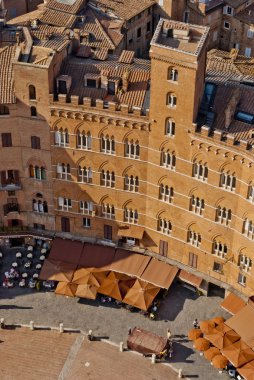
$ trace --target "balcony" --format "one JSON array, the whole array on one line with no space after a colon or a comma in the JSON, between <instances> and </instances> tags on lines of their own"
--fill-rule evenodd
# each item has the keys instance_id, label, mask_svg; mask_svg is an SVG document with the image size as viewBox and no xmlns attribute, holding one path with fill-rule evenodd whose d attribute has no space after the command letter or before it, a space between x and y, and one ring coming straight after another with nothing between
<instances>
[{"instance_id":1,"label":"balcony","mask_svg":"<svg viewBox=\"0 0 254 380\"><path fill-rule=\"evenodd\" d=\"M9 214L10 213L20 213L20 205L17 203L8 203L4 205L3 206L4 214L5 216Z\"/></svg>"},{"instance_id":2,"label":"balcony","mask_svg":"<svg viewBox=\"0 0 254 380\"><path fill-rule=\"evenodd\" d=\"M1 177L0 190L9 191L13 191L21 189L21 185L20 181L19 172L18 170L8 170L4 171L1 171L0 174Z\"/></svg>"}]
</instances>

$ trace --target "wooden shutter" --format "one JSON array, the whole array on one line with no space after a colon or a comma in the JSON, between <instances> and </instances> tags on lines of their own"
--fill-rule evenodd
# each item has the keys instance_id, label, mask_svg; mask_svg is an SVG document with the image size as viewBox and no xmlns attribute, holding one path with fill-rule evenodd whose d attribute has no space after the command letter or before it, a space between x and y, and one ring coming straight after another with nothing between
<instances>
[{"instance_id":1,"label":"wooden shutter","mask_svg":"<svg viewBox=\"0 0 254 380\"><path fill-rule=\"evenodd\" d=\"M62 232L70 232L70 222L69 218L65 217L63 217L62 216L61 221Z\"/></svg>"},{"instance_id":2,"label":"wooden shutter","mask_svg":"<svg viewBox=\"0 0 254 380\"><path fill-rule=\"evenodd\" d=\"M6 185L7 181L6 175L6 171L1 171L1 182L2 186Z\"/></svg>"},{"instance_id":3,"label":"wooden shutter","mask_svg":"<svg viewBox=\"0 0 254 380\"><path fill-rule=\"evenodd\" d=\"M2 133L2 146L5 147L7 146L6 135L5 133Z\"/></svg>"},{"instance_id":4,"label":"wooden shutter","mask_svg":"<svg viewBox=\"0 0 254 380\"><path fill-rule=\"evenodd\" d=\"M19 184L19 171L17 170L15 170L13 171L14 179L15 184Z\"/></svg>"},{"instance_id":5,"label":"wooden shutter","mask_svg":"<svg viewBox=\"0 0 254 380\"><path fill-rule=\"evenodd\" d=\"M194 268L197 268L197 264L198 256L196 254L189 252L189 261L188 265Z\"/></svg>"},{"instance_id":6,"label":"wooden shutter","mask_svg":"<svg viewBox=\"0 0 254 380\"><path fill-rule=\"evenodd\" d=\"M159 247L159 254L165 257L167 257L168 251L168 242L163 240L160 240Z\"/></svg>"},{"instance_id":7,"label":"wooden shutter","mask_svg":"<svg viewBox=\"0 0 254 380\"><path fill-rule=\"evenodd\" d=\"M108 240L112 240L112 226L108 225L104 225L104 238Z\"/></svg>"}]
</instances>

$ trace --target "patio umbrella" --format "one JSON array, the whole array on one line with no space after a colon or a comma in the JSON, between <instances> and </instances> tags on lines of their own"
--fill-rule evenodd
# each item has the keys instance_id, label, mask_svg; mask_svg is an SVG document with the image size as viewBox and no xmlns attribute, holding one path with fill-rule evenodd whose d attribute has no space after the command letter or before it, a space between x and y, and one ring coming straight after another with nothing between
<instances>
[{"instance_id":1,"label":"patio umbrella","mask_svg":"<svg viewBox=\"0 0 254 380\"><path fill-rule=\"evenodd\" d=\"M108 276L109 272L110 271L106 271L102 269L96 268L87 268L85 269L89 270L98 281L100 285L101 285L104 279Z\"/></svg>"},{"instance_id":2,"label":"patio umbrella","mask_svg":"<svg viewBox=\"0 0 254 380\"><path fill-rule=\"evenodd\" d=\"M220 350L218 348L214 347L210 347L209 349L204 352L204 356L207 360L212 361L212 360L215 356L220 354Z\"/></svg>"},{"instance_id":3,"label":"patio umbrella","mask_svg":"<svg viewBox=\"0 0 254 380\"><path fill-rule=\"evenodd\" d=\"M208 349L210 346L210 342L204 338L199 338L194 341L194 347L199 351L204 351L208 350Z\"/></svg>"},{"instance_id":4,"label":"patio umbrella","mask_svg":"<svg viewBox=\"0 0 254 380\"><path fill-rule=\"evenodd\" d=\"M225 321L225 319L223 317L219 316L216 317L211 319L212 320L210 321L215 323L215 325L219 325Z\"/></svg>"},{"instance_id":5,"label":"patio umbrella","mask_svg":"<svg viewBox=\"0 0 254 380\"><path fill-rule=\"evenodd\" d=\"M122 298L121 290L119 286L119 281L128 279L130 278L126 275L114 272L110 272L110 273L103 281L101 285L98 289L98 292L102 294L106 295L118 300L122 301L123 296Z\"/></svg>"},{"instance_id":6,"label":"patio umbrella","mask_svg":"<svg viewBox=\"0 0 254 380\"><path fill-rule=\"evenodd\" d=\"M219 369L223 369L227 366L228 362L228 359L224 356L220 354L219 354L215 356L214 357L212 360L212 364L215 368Z\"/></svg>"},{"instance_id":7,"label":"patio umbrella","mask_svg":"<svg viewBox=\"0 0 254 380\"><path fill-rule=\"evenodd\" d=\"M202 333L200 329L194 329L196 328L192 329L188 332L188 336L189 340L195 340L202 336Z\"/></svg>"},{"instance_id":8,"label":"patio umbrella","mask_svg":"<svg viewBox=\"0 0 254 380\"><path fill-rule=\"evenodd\" d=\"M64 263L60 261L51 260L47 259L44 263L41 271L39 277L42 280L51 280L63 282L69 282L73 279L72 278L77 265Z\"/></svg>"},{"instance_id":9,"label":"patio umbrella","mask_svg":"<svg viewBox=\"0 0 254 380\"><path fill-rule=\"evenodd\" d=\"M136 280L137 279L128 279L126 280L122 280L119 282L119 286L123 299L127 293L132 287L134 284Z\"/></svg>"},{"instance_id":10,"label":"patio umbrella","mask_svg":"<svg viewBox=\"0 0 254 380\"><path fill-rule=\"evenodd\" d=\"M64 282L59 282L55 290L55 294L63 295L73 297L75 296L75 293L77 289L77 284L75 284Z\"/></svg>"},{"instance_id":11,"label":"patio umbrella","mask_svg":"<svg viewBox=\"0 0 254 380\"><path fill-rule=\"evenodd\" d=\"M98 287L90 284L81 284L83 285L78 285L77 288L75 295L76 296L82 298L92 299L94 300L96 299Z\"/></svg>"},{"instance_id":12,"label":"patio umbrella","mask_svg":"<svg viewBox=\"0 0 254 380\"><path fill-rule=\"evenodd\" d=\"M205 321L201 321L199 324L201 331L206 334L210 332L215 326L215 323L209 320L203 320Z\"/></svg>"},{"instance_id":13,"label":"patio umbrella","mask_svg":"<svg viewBox=\"0 0 254 380\"><path fill-rule=\"evenodd\" d=\"M84 268L79 268L74 272L74 276L73 277L72 282L77 284L80 285L90 284L96 286L97 288L101 285L100 284L95 276L91 272Z\"/></svg>"},{"instance_id":14,"label":"patio umbrella","mask_svg":"<svg viewBox=\"0 0 254 380\"><path fill-rule=\"evenodd\" d=\"M218 331L216 330L218 329L214 329L209 333L211 334L205 334L205 338L211 342L214 346L220 349L222 349L226 347L239 340L240 338L240 336L233 330L232 329L228 331L225 333Z\"/></svg>"},{"instance_id":15,"label":"patio umbrella","mask_svg":"<svg viewBox=\"0 0 254 380\"><path fill-rule=\"evenodd\" d=\"M254 352L246 343L241 340L238 341L228 346L224 349L221 351L223 355L225 355L232 364L236 367L240 367L249 362L253 360L254 360Z\"/></svg>"},{"instance_id":16,"label":"patio umbrella","mask_svg":"<svg viewBox=\"0 0 254 380\"><path fill-rule=\"evenodd\" d=\"M147 311L156 296L159 292L160 288L152 284L136 279L135 283L134 284L129 290L123 300L123 302L138 308L142 310Z\"/></svg>"},{"instance_id":17,"label":"patio umbrella","mask_svg":"<svg viewBox=\"0 0 254 380\"><path fill-rule=\"evenodd\" d=\"M231 328L225 324L223 323L222 323L217 326L216 327L216 331L223 332L221 333L226 333L231 330Z\"/></svg>"},{"instance_id":18,"label":"patio umbrella","mask_svg":"<svg viewBox=\"0 0 254 380\"><path fill-rule=\"evenodd\" d=\"M240 368L237 368L237 370L241 376L242 376L247 380L254 380L254 360L244 365Z\"/></svg>"}]
</instances>

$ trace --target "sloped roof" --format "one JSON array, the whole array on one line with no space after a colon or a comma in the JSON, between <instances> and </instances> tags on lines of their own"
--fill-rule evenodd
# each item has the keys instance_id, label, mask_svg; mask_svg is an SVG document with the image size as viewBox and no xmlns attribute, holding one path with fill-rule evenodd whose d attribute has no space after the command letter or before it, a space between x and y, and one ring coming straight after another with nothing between
<instances>
[{"instance_id":1,"label":"sloped roof","mask_svg":"<svg viewBox=\"0 0 254 380\"><path fill-rule=\"evenodd\" d=\"M13 67L12 63L14 58L17 46L16 43L12 45L8 45L3 47L2 48L0 44L0 98L0 104L6 104L15 103L14 82L13 71Z\"/></svg>"}]
</instances>

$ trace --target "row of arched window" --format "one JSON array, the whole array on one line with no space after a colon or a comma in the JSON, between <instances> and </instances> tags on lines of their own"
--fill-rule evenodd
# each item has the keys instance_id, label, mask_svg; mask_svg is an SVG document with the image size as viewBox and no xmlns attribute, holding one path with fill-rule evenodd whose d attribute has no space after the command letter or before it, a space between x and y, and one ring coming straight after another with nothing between
<instances>
[{"instance_id":1,"label":"row of arched window","mask_svg":"<svg viewBox=\"0 0 254 380\"><path fill-rule=\"evenodd\" d=\"M43 167L30 165L29 168L29 172L30 178L34 178L40 180L46 180L46 169Z\"/></svg>"}]
</instances>

